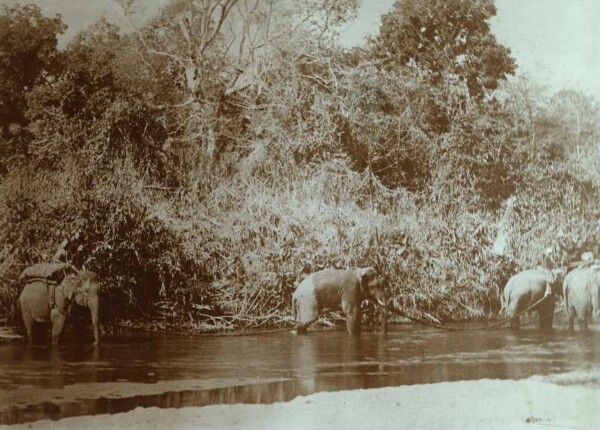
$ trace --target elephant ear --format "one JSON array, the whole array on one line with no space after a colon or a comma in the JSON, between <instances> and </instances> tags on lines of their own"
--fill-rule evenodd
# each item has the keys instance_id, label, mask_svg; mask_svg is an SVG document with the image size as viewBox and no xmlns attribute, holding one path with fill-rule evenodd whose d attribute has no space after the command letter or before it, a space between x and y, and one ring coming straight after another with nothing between
<instances>
[{"instance_id":1,"label":"elephant ear","mask_svg":"<svg viewBox=\"0 0 600 430\"><path fill-rule=\"evenodd\" d=\"M369 294L371 289L371 283L374 282L376 283L377 277L377 271L372 267L368 267L366 268L361 268L357 270L358 275L360 282L361 289L364 294Z\"/></svg>"},{"instance_id":2,"label":"elephant ear","mask_svg":"<svg viewBox=\"0 0 600 430\"><path fill-rule=\"evenodd\" d=\"M561 287L567 272L567 270L564 266L559 268L551 269L551 278L548 286L553 294L561 294L562 291Z\"/></svg>"},{"instance_id":3,"label":"elephant ear","mask_svg":"<svg viewBox=\"0 0 600 430\"><path fill-rule=\"evenodd\" d=\"M78 283L76 278L65 278L61 285L62 287L62 293L64 298L70 301L72 301L74 296L77 289Z\"/></svg>"}]
</instances>

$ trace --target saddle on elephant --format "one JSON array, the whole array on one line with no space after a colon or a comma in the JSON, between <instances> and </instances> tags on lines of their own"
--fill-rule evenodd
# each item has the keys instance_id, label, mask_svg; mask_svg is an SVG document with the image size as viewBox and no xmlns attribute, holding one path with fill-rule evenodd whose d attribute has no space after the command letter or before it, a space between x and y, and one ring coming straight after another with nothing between
<instances>
[{"instance_id":1,"label":"saddle on elephant","mask_svg":"<svg viewBox=\"0 0 600 430\"><path fill-rule=\"evenodd\" d=\"M26 268L19 276L19 281L23 284L27 284L28 282L39 281L45 282L48 289L48 298L51 309L56 307L55 294L55 288L65 277L69 276L69 272L73 270L71 263L38 263Z\"/></svg>"}]
</instances>

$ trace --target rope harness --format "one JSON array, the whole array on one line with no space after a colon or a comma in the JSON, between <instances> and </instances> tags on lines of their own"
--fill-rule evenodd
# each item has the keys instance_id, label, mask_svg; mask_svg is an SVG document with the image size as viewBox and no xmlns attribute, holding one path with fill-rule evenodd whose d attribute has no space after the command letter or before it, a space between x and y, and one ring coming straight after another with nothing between
<instances>
[{"instance_id":1,"label":"rope harness","mask_svg":"<svg viewBox=\"0 0 600 430\"><path fill-rule=\"evenodd\" d=\"M490 330L495 330L503 328L502 326L510 322L512 319L517 318L528 312L533 310L547 299L552 297L552 293L543 297L524 310L513 316L505 318L501 320L484 326L474 327L454 327L430 322L420 318L413 317L397 309L394 310L400 315L416 323L441 330L452 331L467 331ZM242 336L263 335L293 331L296 327L283 328L259 331L254 330L237 332L213 333L198 333L169 330L155 330L126 326L119 323L119 327L131 330L153 333L192 337L215 337ZM536 321L533 320L528 323Z\"/></svg>"},{"instance_id":2,"label":"rope harness","mask_svg":"<svg viewBox=\"0 0 600 430\"><path fill-rule=\"evenodd\" d=\"M45 284L48 293L48 297L49 305L51 309L55 309L62 315L66 317L71 316L72 301L64 298L70 302L66 310L63 309L57 306L56 301L56 286L60 284L58 282L48 278L39 276L41 277L27 277L24 281L25 284L33 282L41 282ZM52 284L54 287L51 294L49 290ZM87 293L85 297L87 304Z\"/></svg>"},{"instance_id":3,"label":"rope harness","mask_svg":"<svg viewBox=\"0 0 600 430\"><path fill-rule=\"evenodd\" d=\"M524 310L510 317L507 317L499 321L479 327L454 327L430 322L421 318L415 318L397 309L394 310L400 315L416 323L417 323L441 330L452 331L468 331L491 330L497 330L514 319L519 317L528 312L533 310L547 299L553 297L552 293L544 296Z\"/></svg>"}]
</instances>

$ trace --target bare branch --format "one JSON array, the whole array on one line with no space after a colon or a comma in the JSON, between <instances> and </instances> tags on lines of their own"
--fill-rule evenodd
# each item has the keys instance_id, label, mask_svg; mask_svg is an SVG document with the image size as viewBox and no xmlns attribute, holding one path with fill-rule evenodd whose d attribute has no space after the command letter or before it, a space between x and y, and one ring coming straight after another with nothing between
<instances>
[{"instance_id":1,"label":"bare branch","mask_svg":"<svg viewBox=\"0 0 600 430\"><path fill-rule=\"evenodd\" d=\"M208 34L210 26L210 18L217 6L221 6L221 12L215 28L211 35L204 43L200 51L200 54L203 55L207 47L212 43L215 38L219 33L224 22L231 10L239 0L225 0L224 4L217 3L210 9L206 31Z\"/></svg>"},{"instance_id":2,"label":"bare branch","mask_svg":"<svg viewBox=\"0 0 600 430\"><path fill-rule=\"evenodd\" d=\"M333 92L326 82L325 82L320 78L315 76L303 74L298 75L303 78L308 79L314 82L315 82L328 93L332 93Z\"/></svg>"},{"instance_id":3,"label":"bare branch","mask_svg":"<svg viewBox=\"0 0 600 430\"><path fill-rule=\"evenodd\" d=\"M172 59L179 63L179 64L183 64L184 61L179 57L173 54L166 52L156 50L152 48L147 48L148 52L153 54L167 57Z\"/></svg>"}]
</instances>

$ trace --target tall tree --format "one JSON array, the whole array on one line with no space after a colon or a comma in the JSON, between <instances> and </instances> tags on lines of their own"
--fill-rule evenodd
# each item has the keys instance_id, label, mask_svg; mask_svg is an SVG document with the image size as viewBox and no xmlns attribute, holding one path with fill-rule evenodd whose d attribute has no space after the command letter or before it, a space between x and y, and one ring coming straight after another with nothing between
<instances>
[{"instance_id":1,"label":"tall tree","mask_svg":"<svg viewBox=\"0 0 600 430\"><path fill-rule=\"evenodd\" d=\"M26 94L39 79L48 78L56 68L58 55L57 46L57 36L63 33L66 28L59 16L52 18L44 17L38 7L33 5L18 6L5 6L0 7L0 125L2 133L6 135L11 124L21 125L25 124Z\"/></svg>"},{"instance_id":2,"label":"tall tree","mask_svg":"<svg viewBox=\"0 0 600 430\"><path fill-rule=\"evenodd\" d=\"M383 16L379 35L374 39L376 56L389 68L407 67L415 69L429 78L432 83L437 84L452 77L461 79L467 86L471 97L482 97L486 91L495 89L499 81L515 71L516 66L509 49L499 44L490 30L489 19L496 15L496 9L492 0L397 0L392 11Z\"/></svg>"}]
</instances>

